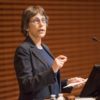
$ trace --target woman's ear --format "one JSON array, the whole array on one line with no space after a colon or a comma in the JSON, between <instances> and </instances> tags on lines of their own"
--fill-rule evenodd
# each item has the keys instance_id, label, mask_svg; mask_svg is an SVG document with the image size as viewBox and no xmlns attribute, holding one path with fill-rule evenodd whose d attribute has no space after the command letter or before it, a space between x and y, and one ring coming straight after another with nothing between
<instances>
[{"instance_id":1,"label":"woman's ear","mask_svg":"<svg viewBox=\"0 0 100 100\"><path fill-rule=\"evenodd\" d=\"M24 28L24 29L26 32L26 36L30 35L29 34L29 28Z\"/></svg>"}]
</instances>

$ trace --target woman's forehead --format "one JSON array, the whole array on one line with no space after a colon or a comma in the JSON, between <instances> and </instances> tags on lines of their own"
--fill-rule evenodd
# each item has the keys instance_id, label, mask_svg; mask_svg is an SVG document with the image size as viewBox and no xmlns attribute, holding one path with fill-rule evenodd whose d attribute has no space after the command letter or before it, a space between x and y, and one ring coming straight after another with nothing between
<instances>
[{"instance_id":1,"label":"woman's forehead","mask_svg":"<svg viewBox=\"0 0 100 100\"><path fill-rule=\"evenodd\" d=\"M38 18L45 18L45 16L39 13L36 14L36 15L31 18L31 19Z\"/></svg>"}]
</instances>

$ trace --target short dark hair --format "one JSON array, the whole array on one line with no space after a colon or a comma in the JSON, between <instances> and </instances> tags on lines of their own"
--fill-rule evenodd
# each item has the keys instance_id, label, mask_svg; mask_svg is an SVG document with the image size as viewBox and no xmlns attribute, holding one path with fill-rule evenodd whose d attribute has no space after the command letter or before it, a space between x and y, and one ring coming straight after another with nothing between
<instances>
[{"instance_id":1,"label":"short dark hair","mask_svg":"<svg viewBox=\"0 0 100 100\"><path fill-rule=\"evenodd\" d=\"M29 7L25 9L22 15L21 26L21 31L26 37L27 35L27 31L26 30L29 26L29 22L32 17L39 13L44 16L45 16L46 20L46 24L48 25L48 16L46 14L45 10L40 6L29 6Z\"/></svg>"}]
</instances>

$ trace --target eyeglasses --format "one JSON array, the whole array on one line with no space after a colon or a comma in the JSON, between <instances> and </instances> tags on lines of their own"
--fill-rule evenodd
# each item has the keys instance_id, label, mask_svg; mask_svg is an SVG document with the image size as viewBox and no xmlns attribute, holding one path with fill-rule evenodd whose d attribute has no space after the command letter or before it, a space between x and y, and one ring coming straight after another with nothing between
<instances>
[{"instance_id":1,"label":"eyeglasses","mask_svg":"<svg viewBox=\"0 0 100 100\"><path fill-rule=\"evenodd\" d=\"M46 22L48 21L44 18L41 19L37 18L31 21L31 22L35 24L39 24L40 22L40 21L44 24L48 23Z\"/></svg>"}]
</instances>

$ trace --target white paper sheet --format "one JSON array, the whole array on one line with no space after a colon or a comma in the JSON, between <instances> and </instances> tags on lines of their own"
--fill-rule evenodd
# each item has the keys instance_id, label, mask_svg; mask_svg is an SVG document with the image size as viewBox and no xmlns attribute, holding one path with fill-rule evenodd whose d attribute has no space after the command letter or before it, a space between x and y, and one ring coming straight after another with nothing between
<instances>
[{"instance_id":1,"label":"white paper sheet","mask_svg":"<svg viewBox=\"0 0 100 100\"><path fill-rule=\"evenodd\" d=\"M94 98L81 98L77 97L79 98L76 97L75 100L97 100Z\"/></svg>"},{"instance_id":2,"label":"white paper sheet","mask_svg":"<svg viewBox=\"0 0 100 100\"><path fill-rule=\"evenodd\" d=\"M63 87L64 88L70 87L74 87L75 86L83 83L87 81L87 79L85 79L85 81L75 83L71 83Z\"/></svg>"}]
</instances>

